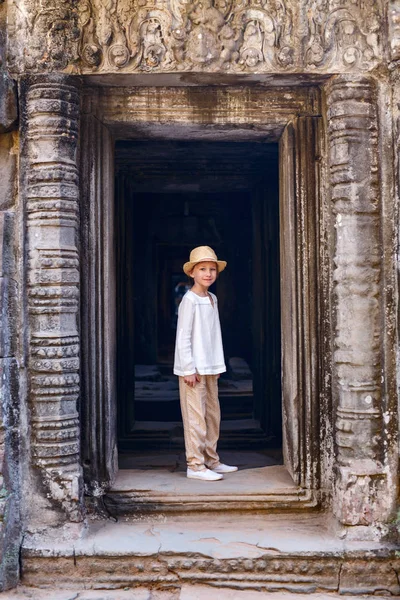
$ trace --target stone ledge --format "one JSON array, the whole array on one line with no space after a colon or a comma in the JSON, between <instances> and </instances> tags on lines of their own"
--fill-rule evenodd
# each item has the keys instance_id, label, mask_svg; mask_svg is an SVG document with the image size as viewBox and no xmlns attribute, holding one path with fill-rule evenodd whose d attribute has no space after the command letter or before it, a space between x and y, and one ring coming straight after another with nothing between
<instances>
[{"instance_id":1,"label":"stone ledge","mask_svg":"<svg viewBox=\"0 0 400 600\"><path fill-rule=\"evenodd\" d=\"M177 513L207 511L267 511L297 511L317 507L313 493L296 486L284 466L280 465L267 466L240 470L217 483L190 480L186 478L186 467L174 472L164 469L143 470L139 469L121 469L112 488L108 493L105 500L107 507L112 514L153 513Z\"/></svg>"},{"instance_id":2,"label":"stone ledge","mask_svg":"<svg viewBox=\"0 0 400 600\"><path fill-rule=\"evenodd\" d=\"M143 587L113 591L107 591L105 596L103 591L65 590L56 589L48 590L42 590L23 586L3 596L4 600L209 600L213 596L218 596L218 600L258 600L266 595L260 596L260 592L249 590L237 590L220 588L216 589L203 585L197 585L183 584L179 590L153 590ZM314 593L311 600L363 600L369 596L347 596L336 594ZM294 594L283 592L273 592L268 594L269 600L309 600L309 594Z\"/></svg>"},{"instance_id":3,"label":"stone ledge","mask_svg":"<svg viewBox=\"0 0 400 600\"><path fill-rule=\"evenodd\" d=\"M372 542L350 542L333 537L328 530L326 516L263 516L239 517L222 515L211 520L200 516L190 518L180 517L152 519L139 518L117 523L94 522L74 540L70 530L55 530L51 537L31 536L25 538L22 554L23 584L36 587L51 588L56 580L59 588L118 589L137 587L158 588L163 587L180 588L184 583L205 584L219 588L243 589L273 592L283 591L309 594L319 592L350 594L375 594L400 595L399 579L400 561L394 547Z\"/></svg>"}]
</instances>

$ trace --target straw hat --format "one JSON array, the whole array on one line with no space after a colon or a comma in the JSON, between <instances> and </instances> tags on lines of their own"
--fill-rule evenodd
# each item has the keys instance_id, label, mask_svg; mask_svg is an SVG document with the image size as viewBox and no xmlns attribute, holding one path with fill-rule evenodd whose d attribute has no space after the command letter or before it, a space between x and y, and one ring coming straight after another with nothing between
<instances>
[{"instance_id":1,"label":"straw hat","mask_svg":"<svg viewBox=\"0 0 400 600\"><path fill-rule=\"evenodd\" d=\"M183 265L183 270L188 276L196 264L207 261L214 262L218 265L218 273L222 272L225 268L228 262L219 260L218 259L213 249L208 246L201 246L193 249L190 254L190 260Z\"/></svg>"}]
</instances>

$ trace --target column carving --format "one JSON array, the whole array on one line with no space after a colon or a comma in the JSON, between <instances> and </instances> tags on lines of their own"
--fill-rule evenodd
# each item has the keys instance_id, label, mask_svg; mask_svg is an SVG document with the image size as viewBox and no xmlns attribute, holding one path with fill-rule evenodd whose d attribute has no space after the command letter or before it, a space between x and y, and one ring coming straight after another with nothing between
<instances>
[{"instance_id":1,"label":"column carving","mask_svg":"<svg viewBox=\"0 0 400 600\"><path fill-rule=\"evenodd\" d=\"M382 281L380 214L380 191L378 161L378 126L375 84L371 78L340 75L327 86L328 118L328 134L332 207L335 218L335 243L333 284L335 301L334 348L334 366L338 391L336 411L336 475L334 495L334 510L341 523L348 525L370 525L387 515L387 484L383 464L383 432L382 385L381 380L382 314L380 286Z\"/></svg>"},{"instance_id":2,"label":"column carving","mask_svg":"<svg viewBox=\"0 0 400 600\"><path fill-rule=\"evenodd\" d=\"M77 248L78 204L78 180L77 157L79 114L79 93L71 78L56 75L33 79L27 87L25 108L26 128L25 151L26 175L27 275L29 330L28 362L29 370L29 393L32 437L31 444L33 465L38 468L49 499L64 510L70 521L82 520L82 480L79 459L80 448L77 403L79 395L79 340L77 322L79 302L79 260Z\"/></svg>"}]
</instances>

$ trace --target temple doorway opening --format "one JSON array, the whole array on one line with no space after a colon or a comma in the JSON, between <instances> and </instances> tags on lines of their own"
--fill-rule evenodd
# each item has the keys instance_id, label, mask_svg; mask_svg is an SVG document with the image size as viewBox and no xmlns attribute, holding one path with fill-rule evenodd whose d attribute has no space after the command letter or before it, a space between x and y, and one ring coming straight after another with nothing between
<instances>
[{"instance_id":1,"label":"temple doorway opening","mask_svg":"<svg viewBox=\"0 0 400 600\"><path fill-rule=\"evenodd\" d=\"M278 158L278 144L255 142L179 141L135 141L116 142L116 188L115 199L117 260L117 341L118 443L120 468L184 468L184 443L178 391L178 378L172 374L177 311L180 300L191 284L181 269L191 249L199 245L210 245L229 266L217 280L212 289L218 297L227 372L221 376L219 386L222 421L219 448L223 459L238 462L241 467L260 467L282 463L280 284Z\"/></svg>"}]
</instances>

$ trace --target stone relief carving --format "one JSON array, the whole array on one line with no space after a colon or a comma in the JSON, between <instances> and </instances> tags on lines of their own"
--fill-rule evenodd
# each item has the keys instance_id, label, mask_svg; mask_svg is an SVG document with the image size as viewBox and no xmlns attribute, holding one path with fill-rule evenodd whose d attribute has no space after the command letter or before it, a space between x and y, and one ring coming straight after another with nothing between
<instances>
[{"instance_id":1,"label":"stone relief carving","mask_svg":"<svg viewBox=\"0 0 400 600\"><path fill-rule=\"evenodd\" d=\"M382 367L381 286L382 272L381 255L379 169L377 99L374 81L367 78L342 75L331 82L327 88L329 156L333 211L336 217L334 289L336 300L335 346L334 361L338 383L338 402L336 418L337 469L335 510L342 523L350 525L370 525L383 514L390 512L390 494L385 492L387 484L382 443L383 420L381 371Z\"/></svg>"},{"instance_id":2,"label":"stone relief carving","mask_svg":"<svg viewBox=\"0 0 400 600\"><path fill-rule=\"evenodd\" d=\"M362 70L367 70L376 64L381 55L379 37L382 26L382 7L380 1L372 0L321 0L308 0L308 27L304 52L305 65L310 68L331 67L335 66L346 70L356 67Z\"/></svg>"},{"instance_id":3,"label":"stone relief carving","mask_svg":"<svg viewBox=\"0 0 400 600\"><path fill-rule=\"evenodd\" d=\"M76 72L190 71L257 72L312 70L367 70L375 66L381 55L380 38L382 23L381 0L305 0L300 6L290 0L83 0L78 3L68 0L55 3L50 0L24 0L29 8L26 27L29 40L29 49L26 53L24 68L28 70L66 70Z\"/></svg>"},{"instance_id":4,"label":"stone relief carving","mask_svg":"<svg viewBox=\"0 0 400 600\"><path fill-rule=\"evenodd\" d=\"M391 53L391 57L393 61L400 61L400 0L391 0L389 7L389 37Z\"/></svg>"},{"instance_id":5,"label":"stone relief carving","mask_svg":"<svg viewBox=\"0 0 400 600\"><path fill-rule=\"evenodd\" d=\"M51 0L35 0L26 4L26 19L27 33L29 37L29 45L27 50L25 47L25 69L30 70L63 70L78 59L78 48L81 32L78 26L78 17L74 0L61 0L55 3Z\"/></svg>"},{"instance_id":6,"label":"stone relief carving","mask_svg":"<svg viewBox=\"0 0 400 600\"><path fill-rule=\"evenodd\" d=\"M33 464L38 468L49 497L61 506L72 522L82 520L82 480L79 462L80 447L77 402L79 395L79 339L77 327L77 317L79 306L79 262L76 244L78 213L78 172L76 164L79 106L79 95L76 88L65 81L68 77L60 76L54 81L46 75L46 82L38 82L28 87L27 95L26 166L27 171L26 194L28 261L27 277L30 332L29 341L30 392Z\"/></svg>"}]
</instances>

